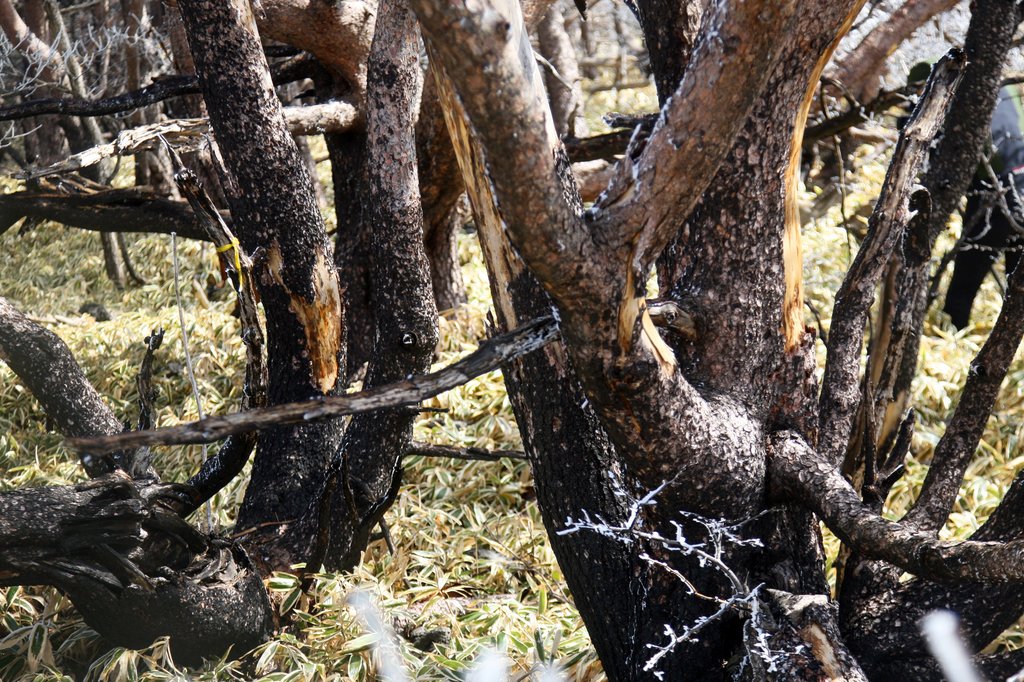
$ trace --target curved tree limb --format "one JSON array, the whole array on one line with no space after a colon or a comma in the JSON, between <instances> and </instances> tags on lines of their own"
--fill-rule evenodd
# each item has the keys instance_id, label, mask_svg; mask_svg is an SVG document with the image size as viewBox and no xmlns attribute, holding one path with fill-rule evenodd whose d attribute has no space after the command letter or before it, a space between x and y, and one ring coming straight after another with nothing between
<instances>
[{"instance_id":1,"label":"curved tree limb","mask_svg":"<svg viewBox=\"0 0 1024 682\"><path fill-rule=\"evenodd\" d=\"M980 440L1004 379L1024 335L1024 268L1017 267L1009 279L1003 305L998 318L984 345L971 364L969 374L958 404L944 434L935 448L931 464L920 493L914 505L904 518L903 523L925 530L936 531L942 526L951 511L964 476Z\"/></svg>"},{"instance_id":2,"label":"curved tree limb","mask_svg":"<svg viewBox=\"0 0 1024 682\"><path fill-rule=\"evenodd\" d=\"M59 191L23 191L0 195L0 235L24 217L54 221L72 227L101 232L136 232L169 234L173 232L190 239L207 240L208 236L196 222L194 214L185 202L166 198L144 188L110 189L69 194Z\"/></svg>"},{"instance_id":3,"label":"curved tree limb","mask_svg":"<svg viewBox=\"0 0 1024 682\"><path fill-rule=\"evenodd\" d=\"M635 232L618 236L632 245L632 266L643 275L675 234L675 215L689 213L713 178L718 167L730 149L753 104L757 101L781 42L786 38L796 2L748 2L720 5L706 21L709 28L704 31L681 82L663 111L643 150L630 150L620 164L618 176L592 210L592 218L599 233L622 229L620 225L635 225Z\"/></svg>"},{"instance_id":4,"label":"curved tree limb","mask_svg":"<svg viewBox=\"0 0 1024 682\"><path fill-rule=\"evenodd\" d=\"M953 98L965 64L965 55L958 51L944 58L934 69L925 92L910 121L902 132L878 200L869 222L868 233L836 296L820 400L819 447L822 453L838 462L845 452L861 396L860 385L861 350L865 328L878 281L897 243L912 215L911 198L914 183Z\"/></svg>"},{"instance_id":5,"label":"curved tree limb","mask_svg":"<svg viewBox=\"0 0 1024 682\"><path fill-rule=\"evenodd\" d=\"M498 368L513 359L543 347L557 336L558 328L552 317L535 320L507 333L482 342L478 349L465 358L433 373L413 377L353 394L325 397L315 400L283 404L234 414L212 417L179 426L93 438L77 438L69 441L70 445L79 450L91 452L108 452L129 446L210 443L231 435L264 429L283 424L292 424L389 408L414 406L424 400L461 385L480 375Z\"/></svg>"},{"instance_id":6,"label":"curved tree limb","mask_svg":"<svg viewBox=\"0 0 1024 682\"><path fill-rule=\"evenodd\" d=\"M595 241L581 219L581 208L570 166L553 127L538 69L516 3L502 0L468 5L420 0L413 5L420 17L448 123L478 224L507 235L519 255L558 305L562 330L589 398L615 426L619 448L635 457L635 472L653 487L665 479L661 461L653 452L678 446L679 413L706 429L716 424L700 394L675 370L674 357L644 310L623 327L612 309L630 287L624 259ZM636 423L657 425L658 435L642 434ZM503 261L510 275L523 266L517 258ZM502 310L503 319L515 319L514 311ZM634 344L634 331L644 341ZM451 30L458 30L458 40L453 40Z\"/></svg>"},{"instance_id":7,"label":"curved tree limb","mask_svg":"<svg viewBox=\"0 0 1024 682\"><path fill-rule=\"evenodd\" d=\"M769 496L776 501L797 503L815 512L842 541L867 558L882 560L920 577L938 581L971 581L991 583L1024 583L1024 540L1005 542L940 542L931 533L919 531L904 524L888 521L865 506L856 492L839 471L835 463L808 445L796 432L779 432L771 436L768 448Z\"/></svg>"},{"instance_id":8,"label":"curved tree limb","mask_svg":"<svg viewBox=\"0 0 1024 682\"><path fill-rule=\"evenodd\" d=\"M54 420L61 433L68 438L105 436L122 432L122 425L83 373L66 344L55 334L30 321L5 298L0 297L0 356L39 401L47 415ZM81 458L86 472L92 477L108 473L112 464L106 459L83 454Z\"/></svg>"}]
</instances>

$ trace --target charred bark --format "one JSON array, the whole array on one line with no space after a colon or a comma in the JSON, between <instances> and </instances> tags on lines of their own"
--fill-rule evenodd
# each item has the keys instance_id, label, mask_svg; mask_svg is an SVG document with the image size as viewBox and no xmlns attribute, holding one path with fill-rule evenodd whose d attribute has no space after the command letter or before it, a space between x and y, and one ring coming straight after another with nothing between
<instances>
[{"instance_id":1,"label":"charred bark","mask_svg":"<svg viewBox=\"0 0 1024 682\"><path fill-rule=\"evenodd\" d=\"M680 2L661 0L641 0L635 4L635 12L643 30L660 103L663 105L679 84L697 41L698 33L703 15L709 4L708 0L684 0Z\"/></svg>"},{"instance_id":2,"label":"charred bark","mask_svg":"<svg viewBox=\"0 0 1024 682\"><path fill-rule=\"evenodd\" d=\"M366 135L360 133L324 135L331 161L337 229L334 258L343 290L346 324L345 328L347 373L350 380L361 377L365 366L372 356L375 329L374 312L371 298L370 249L372 233L363 199L366 169Z\"/></svg>"},{"instance_id":3,"label":"charred bark","mask_svg":"<svg viewBox=\"0 0 1024 682\"><path fill-rule=\"evenodd\" d=\"M229 196L235 230L247 254L258 253L264 269L256 276L266 314L270 404L330 394L344 384L345 361L342 344L342 300L338 277L309 176L283 118L249 5L245 0L228 3L192 0L179 3L209 114L227 170L240 192ZM311 502L311 494L341 437L341 424L327 422L302 426L283 427L260 433L251 482L239 513L240 528L299 518Z\"/></svg>"},{"instance_id":4,"label":"charred bark","mask_svg":"<svg viewBox=\"0 0 1024 682\"><path fill-rule=\"evenodd\" d=\"M271 607L260 575L240 548L223 541L210 541L155 501L174 489L157 483L136 484L120 472L73 487L56 487L0 493L0 585L46 584L65 591L90 626L113 645L141 648L148 646L158 637L170 635L177 661L197 666L204 657L219 656L232 649L236 656L266 640L273 629Z\"/></svg>"},{"instance_id":5,"label":"charred bark","mask_svg":"<svg viewBox=\"0 0 1024 682\"><path fill-rule=\"evenodd\" d=\"M374 318L376 326L373 349L364 384L368 387L383 385L428 370L438 338L437 315L423 243L423 215L419 200L415 134L417 107L423 77L419 64L419 36L414 17L401 0L384 0L380 5L369 60L367 159L367 182L371 208L368 222L375 226L371 249ZM401 481L401 458L411 445L414 414L407 410L382 410L354 417L331 466L334 485L329 546L323 561L330 567L352 568L357 564L371 532L395 498Z\"/></svg>"}]
</instances>

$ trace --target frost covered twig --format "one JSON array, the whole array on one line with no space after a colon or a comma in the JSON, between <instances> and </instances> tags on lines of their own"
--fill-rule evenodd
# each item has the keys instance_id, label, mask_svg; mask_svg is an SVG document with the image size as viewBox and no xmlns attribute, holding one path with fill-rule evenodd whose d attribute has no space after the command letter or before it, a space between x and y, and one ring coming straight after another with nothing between
<instances>
[{"instance_id":1,"label":"frost covered twig","mask_svg":"<svg viewBox=\"0 0 1024 682\"><path fill-rule=\"evenodd\" d=\"M644 663L643 670L661 679L662 674L656 670L660 661L682 643L697 640L697 636L709 625L733 611L749 615L748 655L755 656L772 670L776 653L769 646L767 633L762 625L763 616L758 594L761 584L752 588L725 562L725 549L730 548L754 548L763 546L759 539L742 537L740 530L749 520L737 524L688 512L680 512L683 522L671 521L672 533L666 534L657 529L644 529L642 509L655 505L657 495L668 486L666 482L631 503L625 521L614 525L599 516L593 517L584 509L579 519L567 518L564 527L556 533L562 536L588 530L630 545L641 541L658 545L665 551L696 559L700 565L711 568L725 578L731 587L733 594L726 596L705 594L677 568L645 551L637 556L650 566L666 572L681 582L693 596L716 603L718 607L714 613L700 618L678 631L669 623L664 624L665 644L646 644L655 653ZM683 521L702 527L706 540L695 542L687 539ZM626 494L620 486L620 495Z\"/></svg>"}]
</instances>

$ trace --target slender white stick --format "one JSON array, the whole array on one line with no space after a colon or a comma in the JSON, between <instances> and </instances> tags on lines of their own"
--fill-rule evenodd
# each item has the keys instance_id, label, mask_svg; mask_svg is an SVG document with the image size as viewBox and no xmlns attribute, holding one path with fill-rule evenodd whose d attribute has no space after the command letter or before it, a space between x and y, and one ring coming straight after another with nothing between
<instances>
[{"instance_id":1,"label":"slender white stick","mask_svg":"<svg viewBox=\"0 0 1024 682\"><path fill-rule=\"evenodd\" d=\"M171 231L171 240L175 298L181 331L184 356L188 375L197 409L198 418L203 420L204 416L200 395L196 381L188 343L188 335L181 298L179 279L179 269L176 239L176 233ZM207 500L205 507L205 530L208 534L213 527L212 508L211 500ZM207 444L202 444L202 463L206 464L208 453Z\"/></svg>"},{"instance_id":2,"label":"slender white stick","mask_svg":"<svg viewBox=\"0 0 1024 682\"><path fill-rule=\"evenodd\" d=\"M958 632L959 623L958 618L952 611L937 610L929 613L921 621L919 627L926 640L929 651L938 662L947 682L983 682L973 666L970 655Z\"/></svg>"},{"instance_id":3,"label":"slender white stick","mask_svg":"<svg viewBox=\"0 0 1024 682\"><path fill-rule=\"evenodd\" d=\"M378 642L376 649L379 665L379 676L385 682L410 682L401 659L399 644L392 628L386 624L379 610L368 593L364 590L359 589L354 591L349 595L348 600L369 632L377 636Z\"/></svg>"}]
</instances>

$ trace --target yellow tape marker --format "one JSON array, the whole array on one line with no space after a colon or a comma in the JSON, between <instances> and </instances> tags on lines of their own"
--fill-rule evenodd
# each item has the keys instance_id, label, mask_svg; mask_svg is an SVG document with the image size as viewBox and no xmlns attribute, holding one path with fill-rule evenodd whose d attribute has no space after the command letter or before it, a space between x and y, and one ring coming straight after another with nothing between
<instances>
[{"instance_id":1,"label":"yellow tape marker","mask_svg":"<svg viewBox=\"0 0 1024 682\"><path fill-rule=\"evenodd\" d=\"M234 264L239 281L239 286L241 287L244 281L240 258L240 243L236 237L232 237L231 243L216 248L217 253L223 253L233 249L234 260Z\"/></svg>"}]
</instances>

